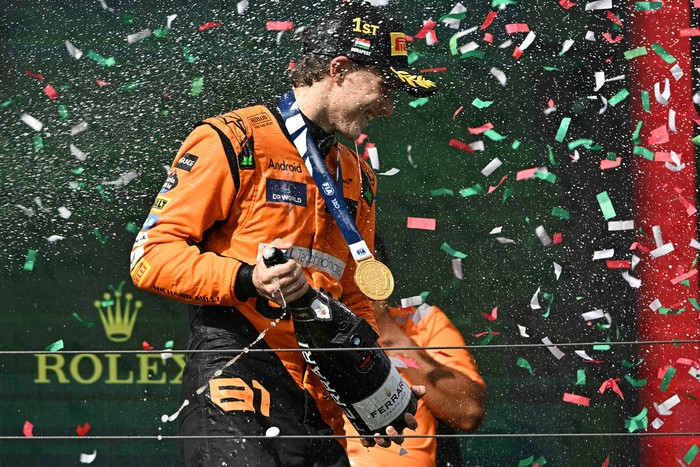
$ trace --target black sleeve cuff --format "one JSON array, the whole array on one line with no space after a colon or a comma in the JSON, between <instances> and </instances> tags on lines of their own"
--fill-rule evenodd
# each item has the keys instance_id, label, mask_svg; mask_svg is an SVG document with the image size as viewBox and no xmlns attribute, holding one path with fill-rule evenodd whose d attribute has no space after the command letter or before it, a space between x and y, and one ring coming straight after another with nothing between
<instances>
[{"instance_id":1,"label":"black sleeve cuff","mask_svg":"<svg viewBox=\"0 0 700 467\"><path fill-rule=\"evenodd\" d=\"M258 296L257 291L253 283L252 277L254 268L254 266L247 264L242 264L237 273L234 285L234 292L237 299L241 301L245 301L250 298Z\"/></svg>"}]
</instances>

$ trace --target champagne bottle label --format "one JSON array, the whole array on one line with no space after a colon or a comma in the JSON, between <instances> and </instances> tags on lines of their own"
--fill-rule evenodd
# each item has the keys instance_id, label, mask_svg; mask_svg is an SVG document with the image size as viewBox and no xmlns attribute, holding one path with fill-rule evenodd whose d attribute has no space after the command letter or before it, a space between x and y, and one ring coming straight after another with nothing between
<instances>
[{"instance_id":1,"label":"champagne bottle label","mask_svg":"<svg viewBox=\"0 0 700 467\"><path fill-rule=\"evenodd\" d=\"M410 389L395 367L392 365L388 377L375 393L363 400L352 404L353 407L371 431L376 430L387 425L399 416L407 407L411 399L411 393Z\"/></svg>"}]
</instances>

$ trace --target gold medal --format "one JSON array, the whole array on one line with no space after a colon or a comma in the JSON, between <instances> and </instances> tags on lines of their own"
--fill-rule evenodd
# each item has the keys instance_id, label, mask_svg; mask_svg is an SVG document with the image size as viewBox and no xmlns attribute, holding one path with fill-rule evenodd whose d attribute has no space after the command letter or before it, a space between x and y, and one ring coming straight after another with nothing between
<instances>
[{"instance_id":1,"label":"gold medal","mask_svg":"<svg viewBox=\"0 0 700 467\"><path fill-rule=\"evenodd\" d=\"M361 291L369 298L373 300L383 300L389 297L393 291L394 287L394 281L392 273L387 266L372 257L366 260L358 261L355 273L354 280Z\"/></svg>"}]
</instances>

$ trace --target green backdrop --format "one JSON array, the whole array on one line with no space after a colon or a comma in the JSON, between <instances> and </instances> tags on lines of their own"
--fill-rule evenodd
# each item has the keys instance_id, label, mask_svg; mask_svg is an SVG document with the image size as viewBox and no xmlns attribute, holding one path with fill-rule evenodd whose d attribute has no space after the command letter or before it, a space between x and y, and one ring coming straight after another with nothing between
<instances>
[{"instance_id":1,"label":"green backdrop","mask_svg":"<svg viewBox=\"0 0 700 467\"><path fill-rule=\"evenodd\" d=\"M547 348L499 347L506 344L539 344L545 336L558 343L634 339L633 291L617 272L590 260L595 250L629 246L632 231L609 233L595 195L607 190L620 220L632 219L630 180L631 135L627 100L600 114L601 95L609 98L626 87L626 80L611 81L594 93L594 71L604 70L608 78L626 73L623 47L606 43L600 33L621 33L605 15L561 7L557 2L498 0L471 2L458 30L439 22L435 46L416 39L411 45L415 69L448 68L432 74L442 91L424 103L398 95L394 117L371 123L367 139L378 146L381 173L395 166L399 174L379 177L378 223L390 249L397 286L393 301L427 292L427 301L444 309L470 342L489 390L487 418L475 434L524 434L517 437L466 437L460 440L466 466L533 465L600 465L608 455L615 465L635 465L637 438L526 436L533 433L585 433L624 432L626 419L638 413L634 388L623 377L636 374L621 363L635 359L636 347L561 347L567 356L558 361ZM128 279L129 250L180 144L196 121L245 105L268 100L288 89L285 70L299 48L298 33L266 31L266 20L291 21L299 28L334 2L254 1L239 15L234 1L140 2L107 0L105 9L97 1L3 1L1 14L0 155L2 159L2 237L0 341L0 358L0 436L20 436L28 420L35 435L71 436L87 422L90 436L147 435L152 440L0 440L0 465L76 465L82 453L98 452L94 465L176 465L177 443L154 437L176 434L176 422L161 422L161 416L178 410L180 358L143 353L144 342L156 349L185 349L188 330L185 306L135 290ZM121 343L109 339L94 302L107 307L121 289L120 306L142 302L130 337ZM407 34L415 34L429 17L438 20L455 6L451 1L421 1L388 5L405 18ZM489 11L499 12L490 26L459 39L458 46L476 40L484 54L452 55L449 43L454 32L482 25ZM527 34L506 34L505 24L526 23L538 36L519 60L511 56L514 48ZM579 314L600 308L614 315L611 327L600 321L587 325ZM625 401L609 391L599 395L598 386L610 377L621 377ZM407 229L407 217L436 218L435 231ZM463 279L455 278L447 246L462 253ZM590 408L562 402L565 391L593 398ZM624 159L619 169L601 171L598 164L611 153ZM453 138L465 143L484 142L484 150L468 152L449 146ZM539 225L562 242L545 246L535 233ZM62 339L66 353L33 354ZM496 156L504 164L487 178L481 171ZM149 28L154 35L130 45L127 36ZM543 166L534 178L516 181L518 171ZM580 348L604 363L588 364L573 353ZM21 120L25 112L43 123L38 132ZM556 137L563 117L572 119L565 139ZM79 60L68 55L66 39L85 54ZM472 135L468 130L492 122L493 132ZM503 86L490 71L501 69L509 79ZM492 322L481 316L498 306L498 319ZM560 55L565 40L574 39L572 49ZM53 100L43 89L49 84L59 96ZM80 122L87 122L87 130L70 135ZM530 307L537 289L541 309ZM553 262L564 268L560 278L555 277ZM596 42L585 40L586 31L594 31ZM525 326L530 337L521 337L518 325ZM479 109L476 98L493 103ZM208 21L221 25L198 31ZM484 41L484 33L493 34L493 44ZM167 30L167 16L178 14ZM517 363L527 361L533 373ZM33 267L26 261L36 251Z\"/></svg>"}]
</instances>

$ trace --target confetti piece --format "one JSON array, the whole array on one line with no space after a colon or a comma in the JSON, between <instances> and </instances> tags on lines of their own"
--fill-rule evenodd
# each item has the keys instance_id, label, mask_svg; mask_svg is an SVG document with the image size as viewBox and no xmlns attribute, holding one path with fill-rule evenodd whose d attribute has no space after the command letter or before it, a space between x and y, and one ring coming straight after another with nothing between
<instances>
[{"instance_id":1,"label":"confetti piece","mask_svg":"<svg viewBox=\"0 0 700 467\"><path fill-rule=\"evenodd\" d=\"M476 107L480 109L486 108L493 104L494 101L484 101L479 98L475 98L472 102L471 104Z\"/></svg>"},{"instance_id":2,"label":"confetti piece","mask_svg":"<svg viewBox=\"0 0 700 467\"><path fill-rule=\"evenodd\" d=\"M540 292L541 288L539 286L537 290L531 299L530 304L531 309L535 310L541 308L541 305L539 304L539 300L538 296Z\"/></svg>"},{"instance_id":3,"label":"confetti piece","mask_svg":"<svg viewBox=\"0 0 700 467\"><path fill-rule=\"evenodd\" d=\"M431 190L431 196L452 196L454 195L454 191L446 188L441 188L437 189ZM698 243L698 249L700 249L700 243Z\"/></svg>"},{"instance_id":4,"label":"confetti piece","mask_svg":"<svg viewBox=\"0 0 700 467\"><path fill-rule=\"evenodd\" d=\"M577 379L575 385L585 385L586 383L586 378L585 369L581 369L577 370Z\"/></svg>"},{"instance_id":5,"label":"confetti piece","mask_svg":"<svg viewBox=\"0 0 700 467\"><path fill-rule=\"evenodd\" d=\"M392 168L385 172L379 173L376 175L389 176L393 176L399 173L400 171L400 169L396 168Z\"/></svg>"},{"instance_id":6,"label":"confetti piece","mask_svg":"<svg viewBox=\"0 0 700 467\"><path fill-rule=\"evenodd\" d=\"M481 172L484 176L488 177L490 175L502 165L502 163L499 158L494 158L487 166L483 168ZM492 191L494 190L490 190L489 193Z\"/></svg>"},{"instance_id":7,"label":"confetti piece","mask_svg":"<svg viewBox=\"0 0 700 467\"><path fill-rule=\"evenodd\" d=\"M490 74L496 78L502 86L505 86L507 82L507 78L504 72L494 67L493 66L490 70Z\"/></svg>"},{"instance_id":8,"label":"confetti piece","mask_svg":"<svg viewBox=\"0 0 700 467\"><path fill-rule=\"evenodd\" d=\"M562 266L555 262L553 262L554 269L555 275L556 280L559 280L562 270Z\"/></svg>"},{"instance_id":9,"label":"confetti piece","mask_svg":"<svg viewBox=\"0 0 700 467\"><path fill-rule=\"evenodd\" d=\"M463 280L463 273L462 260L459 258L453 258L451 262L452 263L453 273L456 278L460 280Z\"/></svg>"},{"instance_id":10,"label":"confetti piece","mask_svg":"<svg viewBox=\"0 0 700 467\"><path fill-rule=\"evenodd\" d=\"M26 420L23 426L23 435L26 437L33 437L33 430L34 426L31 422L27 421Z\"/></svg>"},{"instance_id":11,"label":"confetti piece","mask_svg":"<svg viewBox=\"0 0 700 467\"><path fill-rule=\"evenodd\" d=\"M271 426L266 430L265 435L267 437L275 437L279 435L280 434L280 430L279 428L275 426Z\"/></svg>"},{"instance_id":12,"label":"confetti piece","mask_svg":"<svg viewBox=\"0 0 700 467\"><path fill-rule=\"evenodd\" d=\"M453 257L463 259L467 258L467 255L463 253L452 248L451 248L446 242L441 245L441 250Z\"/></svg>"},{"instance_id":13,"label":"confetti piece","mask_svg":"<svg viewBox=\"0 0 700 467\"><path fill-rule=\"evenodd\" d=\"M569 0L560 0L559 3L563 8L567 10L577 5L574 3Z\"/></svg>"},{"instance_id":14,"label":"confetti piece","mask_svg":"<svg viewBox=\"0 0 700 467\"><path fill-rule=\"evenodd\" d=\"M416 296L414 296L401 299L401 307L404 308L408 308L414 306L418 306L422 304L423 302L423 297L419 295Z\"/></svg>"},{"instance_id":15,"label":"confetti piece","mask_svg":"<svg viewBox=\"0 0 700 467\"><path fill-rule=\"evenodd\" d=\"M629 96L629 92L625 89L623 89L616 94L608 101L609 105L614 106L621 102Z\"/></svg>"},{"instance_id":16,"label":"confetti piece","mask_svg":"<svg viewBox=\"0 0 700 467\"><path fill-rule=\"evenodd\" d=\"M534 372L529 362L525 359L521 357L519 357L516 364L518 367L526 369L532 376L534 376Z\"/></svg>"},{"instance_id":17,"label":"confetti piece","mask_svg":"<svg viewBox=\"0 0 700 467\"><path fill-rule=\"evenodd\" d=\"M644 407L641 412L637 415L626 420L625 423L625 428L627 428L629 432L634 432L641 429L646 431L648 422L647 415L648 410Z\"/></svg>"},{"instance_id":18,"label":"confetti piece","mask_svg":"<svg viewBox=\"0 0 700 467\"><path fill-rule=\"evenodd\" d=\"M97 454L96 448L92 453L89 454L81 453L80 458L80 462L82 463L89 464L93 462L96 458Z\"/></svg>"},{"instance_id":19,"label":"confetti piece","mask_svg":"<svg viewBox=\"0 0 700 467\"><path fill-rule=\"evenodd\" d=\"M113 57L107 58L104 57L92 50L87 50L86 56L96 62L100 65L106 67L110 67L115 65L116 61Z\"/></svg>"},{"instance_id":20,"label":"confetti piece","mask_svg":"<svg viewBox=\"0 0 700 467\"><path fill-rule=\"evenodd\" d=\"M97 239L100 243L100 244L105 245L107 241L107 238L103 237L100 233L97 228L93 228L93 233Z\"/></svg>"},{"instance_id":21,"label":"confetti piece","mask_svg":"<svg viewBox=\"0 0 700 467\"><path fill-rule=\"evenodd\" d=\"M483 192L483 187L479 184L475 184L474 186L461 189L459 192L460 196L464 197L464 198L472 196L479 194Z\"/></svg>"},{"instance_id":22,"label":"confetti piece","mask_svg":"<svg viewBox=\"0 0 700 467\"><path fill-rule=\"evenodd\" d=\"M624 396L619 387L617 383L621 378L615 378L617 379L610 378L602 383L599 389L599 393L604 393L607 389L611 389L614 392L624 401Z\"/></svg>"},{"instance_id":23,"label":"confetti piece","mask_svg":"<svg viewBox=\"0 0 700 467\"><path fill-rule=\"evenodd\" d=\"M700 28L680 28L679 31L680 37L691 37L700 36Z\"/></svg>"},{"instance_id":24,"label":"confetti piece","mask_svg":"<svg viewBox=\"0 0 700 467\"><path fill-rule=\"evenodd\" d=\"M436 229L436 219L432 218L427 218L407 217L407 228L411 229L434 230Z\"/></svg>"},{"instance_id":25,"label":"confetti piece","mask_svg":"<svg viewBox=\"0 0 700 467\"><path fill-rule=\"evenodd\" d=\"M606 250L602 250L596 251L594 252L592 260L604 259L613 257L614 255L614 249L604 249Z\"/></svg>"},{"instance_id":26,"label":"confetti piece","mask_svg":"<svg viewBox=\"0 0 700 467\"><path fill-rule=\"evenodd\" d=\"M552 209L551 216L560 218L564 220L570 220L570 212L562 208L555 206Z\"/></svg>"},{"instance_id":27,"label":"confetti piece","mask_svg":"<svg viewBox=\"0 0 700 467\"><path fill-rule=\"evenodd\" d=\"M582 396L569 393L563 393L563 401L566 402L587 407L591 406L590 405L590 398Z\"/></svg>"},{"instance_id":28,"label":"confetti piece","mask_svg":"<svg viewBox=\"0 0 700 467\"><path fill-rule=\"evenodd\" d=\"M33 271L37 254L37 250L29 249L27 253L26 259L24 265L24 270L29 272Z\"/></svg>"},{"instance_id":29,"label":"confetti piece","mask_svg":"<svg viewBox=\"0 0 700 467\"><path fill-rule=\"evenodd\" d=\"M541 225L537 227L536 227L535 231L538 238L542 244L544 246L548 246L553 242L543 226Z\"/></svg>"},{"instance_id":30,"label":"confetti piece","mask_svg":"<svg viewBox=\"0 0 700 467\"><path fill-rule=\"evenodd\" d=\"M680 275L671 280L671 283L675 285L676 284L677 284L694 276L697 274L697 269L692 269L692 270L686 273Z\"/></svg>"},{"instance_id":31,"label":"confetti piece","mask_svg":"<svg viewBox=\"0 0 700 467\"><path fill-rule=\"evenodd\" d=\"M616 217L616 213L609 197L607 191L605 191L600 193L596 196L601 210L606 221L613 218Z\"/></svg>"},{"instance_id":32,"label":"confetti piece","mask_svg":"<svg viewBox=\"0 0 700 467\"><path fill-rule=\"evenodd\" d=\"M493 322L497 320L498 316L498 307L494 307L491 312L492 313L482 313L482 316L486 319Z\"/></svg>"},{"instance_id":33,"label":"confetti piece","mask_svg":"<svg viewBox=\"0 0 700 467\"><path fill-rule=\"evenodd\" d=\"M647 54L647 48L642 46L634 49L630 49L630 50L624 52L624 57L628 60L629 60L643 56Z\"/></svg>"},{"instance_id":34,"label":"confetti piece","mask_svg":"<svg viewBox=\"0 0 700 467\"><path fill-rule=\"evenodd\" d=\"M145 29L137 33L128 35L127 38L127 42L130 44L140 41L152 35L154 33L149 29Z\"/></svg>"},{"instance_id":35,"label":"confetti piece","mask_svg":"<svg viewBox=\"0 0 700 467\"><path fill-rule=\"evenodd\" d=\"M202 91L204 82L204 78L202 77L195 77L192 83L190 95L194 97L198 96Z\"/></svg>"},{"instance_id":36,"label":"confetti piece","mask_svg":"<svg viewBox=\"0 0 700 467\"><path fill-rule=\"evenodd\" d=\"M70 136L74 136L87 130L88 126L87 122L83 121L81 121L81 122L72 127L70 131Z\"/></svg>"},{"instance_id":37,"label":"confetti piece","mask_svg":"<svg viewBox=\"0 0 700 467\"><path fill-rule=\"evenodd\" d=\"M51 352L55 352L60 350L64 348L64 344L63 340L59 340L49 345L45 348L45 350Z\"/></svg>"},{"instance_id":38,"label":"confetti piece","mask_svg":"<svg viewBox=\"0 0 700 467\"><path fill-rule=\"evenodd\" d=\"M215 22L211 21L213 22L207 22L198 27L198 31L201 32L205 31L212 28L217 28L222 26L222 24Z\"/></svg>"},{"instance_id":39,"label":"confetti piece","mask_svg":"<svg viewBox=\"0 0 700 467\"><path fill-rule=\"evenodd\" d=\"M676 58L674 57L663 48L660 44L656 43L655 43L651 45L652 50L658 54L663 60L670 64L673 64L676 60Z\"/></svg>"},{"instance_id":40,"label":"confetti piece","mask_svg":"<svg viewBox=\"0 0 700 467\"><path fill-rule=\"evenodd\" d=\"M29 126L35 131L41 131L43 127L43 123L38 120L30 115L26 113L24 113L20 116L20 120Z\"/></svg>"},{"instance_id":41,"label":"confetti piece","mask_svg":"<svg viewBox=\"0 0 700 467\"><path fill-rule=\"evenodd\" d=\"M690 464L691 464L697 455L699 450L698 446L694 443L689 449L683 458L684 462L689 465Z\"/></svg>"},{"instance_id":42,"label":"confetti piece","mask_svg":"<svg viewBox=\"0 0 700 467\"><path fill-rule=\"evenodd\" d=\"M635 2L636 10L641 11L646 11L659 10L663 7L663 2L657 1L653 1L649 2L645 1Z\"/></svg>"},{"instance_id":43,"label":"confetti piece","mask_svg":"<svg viewBox=\"0 0 700 467\"><path fill-rule=\"evenodd\" d=\"M83 56L83 52L77 48L68 40L66 40L65 43L68 52L70 56L77 60L78 59L79 59Z\"/></svg>"},{"instance_id":44,"label":"confetti piece","mask_svg":"<svg viewBox=\"0 0 700 467\"><path fill-rule=\"evenodd\" d=\"M530 29L528 25L524 23L513 23L509 24L506 24L505 27L506 33L509 34L519 33L530 32Z\"/></svg>"},{"instance_id":45,"label":"confetti piece","mask_svg":"<svg viewBox=\"0 0 700 467\"><path fill-rule=\"evenodd\" d=\"M410 107L415 108L422 106L428 103L429 99L426 97L421 97L423 98L418 98L412 101L408 104Z\"/></svg>"},{"instance_id":46,"label":"confetti piece","mask_svg":"<svg viewBox=\"0 0 700 467\"><path fill-rule=\"evenodd\" d=\"M86 422L83 426L79 425L76 428L76 432L77 436L84 436L89 432L90 428L90 424Z\"/></svg>"},{"instance_id":47,"label":"confetti piece","mask_svg":"<svg viewBox=\"0 0 700 467\"><path fill-rule=\"evenodd\" d=\"M33 144L35 151L39 151L43 149L44 148L43 137L40 135L36 135L32 137L33 141Z\"/></svg>"},{"instance_id":48,"label":"confetti piece","mask_svg":"<svg viewBox=\"0 0 700 467\"><path fill-rule=\"evenodd\" d=\"M95 323L84 320L79 316L77 312L73 312L72 315L76 320L85 326L85 327L90 328L94 327Z\"/></svg>"},{"instance_id":49,"label":"confetti piece","mask_svg":"<svg viewBox=\"0 0 700 467\"><path fill-rule=\"evenodd\" d=\"M483 30L490 26L496 17L498 13L498 12L494 11L490 11L487 15L483 23L479 29Z\"/></svg>"},{"instance_id":50,"label":"confetti piece","mask_svg":"<svg viewBox=\"0 0 700 467\"><path fill-rule=\"evenodd\" d=\"M561 350L556 347L548 337L544 337L541 341L545 344L552 354L558 360L559 360L565 356L565 355Z\"/></svg>"},{"instance_id":51,"label":"confetti piece","mask_svg":"<svg viewBox=\"0 0 700 467\"><path fill-rule=\"evenodd\" d=\"M670 398L663 402L664 403L658 404L654 403L655 408L660 415L665 416L671 415L673 412L670 410L681 402L679 395L675 395Z\"/></svg>"},{"instance_id":52,"label":"confetti piece","mask_svg":"<svg viewBox=\"0 0 700 467\"><path fill-rule=\"evenodd\" d=\"M454 138L449 141L449 146L454 147L461 150L471 153L475 151L467 144Z\"/></svg>"},{"instance_id":53,"label":"confetti piece","mask_svg":"<svg viewBox=\"0 0 700 467\"><path fill-rule=\"evenodd\" d=\"M51 99L49 100L54 100L58 98L59 96L56 90L49 84L44 87L43 92Z\"/></svg>"}]
</instances>

